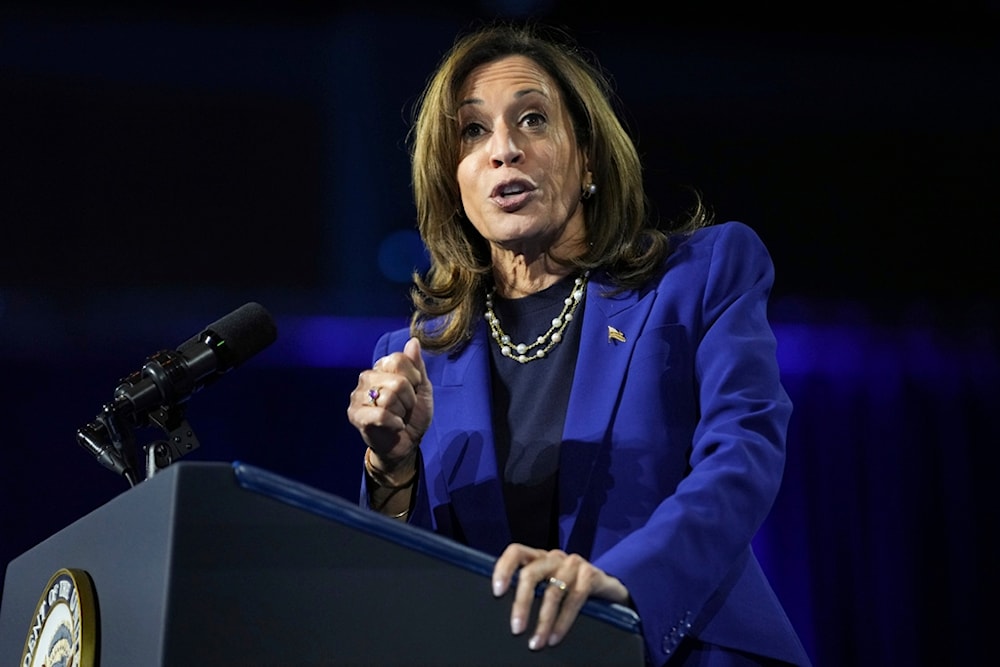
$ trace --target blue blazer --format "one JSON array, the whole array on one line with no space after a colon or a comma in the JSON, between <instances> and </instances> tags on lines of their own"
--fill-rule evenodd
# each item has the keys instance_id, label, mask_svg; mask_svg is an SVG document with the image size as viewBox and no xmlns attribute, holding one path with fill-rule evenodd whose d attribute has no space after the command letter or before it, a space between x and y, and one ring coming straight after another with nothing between
<instances>
[{"instance_id":1,"label":"blue blazer","mask_svg":"<svg viewBox=\"0 0 1000 667\"><path fill-rule=\"evenodd\" d=\"M804 665L810 661L751 549L751 540L771 508L782 477L791 404L779 380L775 340L767 318L767 303L773 280L773 265L766 249L752 229L734 221L700 229L677 247L660 279L640 289L611 295L607 277L597 272L588 283L578 357L561 446L558 484L560 548L578 553L625 584L641 619L648 659L658 665L670 659L685 636L734 649ZM435 404L434 420L421 442L422 468L412 522L497 556L511 540L494 449L488 330L482 321L469 342L456 353L424 353ZM385 334L377 343L373 359L402 349L410 333L400 330Z\"/></svg>"}]
</instances>

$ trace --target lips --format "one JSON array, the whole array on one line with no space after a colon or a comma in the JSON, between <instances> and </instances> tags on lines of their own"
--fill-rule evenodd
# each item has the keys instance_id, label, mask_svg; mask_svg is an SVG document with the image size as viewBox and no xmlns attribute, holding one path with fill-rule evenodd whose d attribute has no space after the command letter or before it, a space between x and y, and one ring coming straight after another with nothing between
<instances>
[{"instance_id":1,"label":"lips","mask_svg":"<svg viewBox=\"0 0 1000 667\"><path fill-rule=\"evenodd\" d=\"M535 186L527 180L521 179L515 179L498 184L491 192L490 199L500 208L506 212L511 212L517 210L526 204L532 197L535 190Z\"/></svg>"}]
</instances>

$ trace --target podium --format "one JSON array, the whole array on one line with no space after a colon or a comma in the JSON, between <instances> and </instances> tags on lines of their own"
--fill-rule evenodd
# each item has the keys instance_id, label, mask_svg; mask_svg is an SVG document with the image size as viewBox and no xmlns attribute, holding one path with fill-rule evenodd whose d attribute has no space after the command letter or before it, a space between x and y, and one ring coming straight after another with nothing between
<instances>
[{"instance_id":1,"label":"podium","mask_svg":"<svg viewBox=\"0 0 1000 667\"><path fill-rule=\"evenodd\" d=\"M394 665L588 665L644 665L644 651L638 615L626 607L590 599L561 645L533 653L527 647L529 632L515 638L508 629L512 593L494 599L489 586L494 558L445 538L362 509L344 499L243 463L178 462L120 495L11 561L7 567L0 619L0 665L19 665L49 585L56 573L68 569L89 586L93 604L83 621L93 628L94 665L102 667L233 665L247 666Z\"/></svg>"}]
</instances>

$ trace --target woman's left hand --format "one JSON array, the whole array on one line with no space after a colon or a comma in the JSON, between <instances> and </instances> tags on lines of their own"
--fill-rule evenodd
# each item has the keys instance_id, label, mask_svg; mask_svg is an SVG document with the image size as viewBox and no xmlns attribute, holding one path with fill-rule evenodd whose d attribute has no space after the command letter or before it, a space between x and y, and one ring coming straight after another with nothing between
<instances>
[{"instance_id":1,"label":"woman's left hand","mask_svg":"<svg viewBox=\"0 0 1000 667\"><path fill-rule=\"evenodd\" d=\"M513 602L510 622L512 634L519 635L526 630L535 596L536 587L541 583L548 584L541 599L536 627L529 641L530 650L540 650L546 646L554 646L564 638L589 596L627 605L630 598L628 590L620 580L606 573L578 555L556 550L548 551L514 543L508 546L496 562L492 577L493 594L497 597L505 595L516 572L518 577Z\"/></svg>"}]
</instances>

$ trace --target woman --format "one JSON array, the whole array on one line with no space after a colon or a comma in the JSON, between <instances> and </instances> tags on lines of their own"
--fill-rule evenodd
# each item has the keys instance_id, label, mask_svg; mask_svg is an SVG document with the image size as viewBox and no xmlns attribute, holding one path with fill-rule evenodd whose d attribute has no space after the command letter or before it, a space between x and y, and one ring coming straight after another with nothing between
<instances>
[{"instance_id":1,"label":"woman","mask_svg":"<svg viewBox=\"0 0 1000 667\"><path fill-rule=\"evenodd\" d=\"M347 412L367 444L362 503L381 513L439 532L497 557L492 593L503 596L517 574L511 617L512 633L525 633L537 584L549 582L527 645L537 651L565 638L588 596L633 606L640 616L650 664L808 664L808 659L750 549L751 539L768 512L780 485L790 401L781 387L766 307L774 270L758 236L740 223L708 224L702 208L669 237L648 224L638 154L611 106L607 81L572 45L531 28L494 25L458 39L424 90L411 138L413 183L420 231L432 259L426 275L415 275L412 325L379 339L372 369L362 372Z\"/></svg>"}]
</instances>

